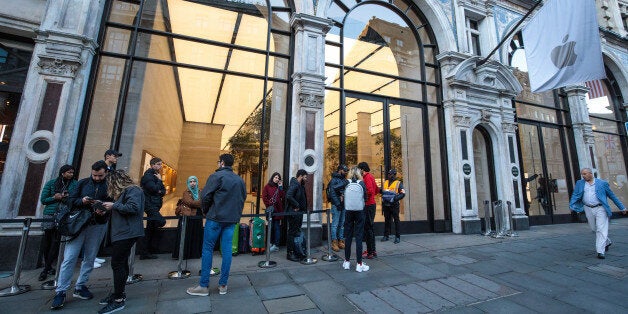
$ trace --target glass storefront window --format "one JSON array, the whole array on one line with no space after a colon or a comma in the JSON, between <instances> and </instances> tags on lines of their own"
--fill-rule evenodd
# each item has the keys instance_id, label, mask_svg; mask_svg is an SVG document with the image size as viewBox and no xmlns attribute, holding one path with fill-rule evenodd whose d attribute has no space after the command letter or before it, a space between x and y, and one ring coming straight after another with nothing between
<instances>
[{"instance_id":1,"label":"glass storefront window","mask_svg":"<svg viewBox=\"0 0 628 314\"><path fill-rule=\"evenodd\" d=\"M160 175L169 192L164 199L162 215L173 215L176 201L185 189L187 178L192 175L198 176L201 189L213 168L220 153L233 153L236 157L235 171L245 180L248 194L246 207L255 208L261 189L268 181L271 172L283 172L286 113L288 93L290 35L280 31L290 31L288 23L289 11L284 1L274 0L272 5L278 8L270 22L278 31L270 34L268 24L268 9L263 2L253 1L231 2L227 1L197 2L178 0L148 0L143 3L141 21L136 19L140 6L126 6L127 2L115 1L109 22L127 24L129 29L109 27L103 44L105 57L101 55L92 103L81 168L84 175L93 162L102 158L102 154L112 143L123 155L118 162L118 169L125 169L137 180L143 175L148 156L161 158L166 166ZM140 23L136 42L129 42L132 37L131 23ZM134 54L123 59L106 53L128 54L131 50ZM130 72L125 73L126 62L130 63ZM267 51L284 54L267 56ZM124 85L125 74L129 81ZM271 44L267 50L267 38ZM116 119L117 109L121 115Z\"/></svg>"},{"instance_id":2,"label":"glass storefront window","mask_svg":"<svg viewBox=\"0 0 628 314\"><path fill-rule=\"evenodd\" d=\"M595 142L595 149L597 172L597 177L602 179L608 181L611 189L624 205L628 204L628 180L624 157L622 153L620 139L619 135L605 134L594 132ZM611 205L612 210L617 210L615 206Z\"/></svg>"}]
</instances>

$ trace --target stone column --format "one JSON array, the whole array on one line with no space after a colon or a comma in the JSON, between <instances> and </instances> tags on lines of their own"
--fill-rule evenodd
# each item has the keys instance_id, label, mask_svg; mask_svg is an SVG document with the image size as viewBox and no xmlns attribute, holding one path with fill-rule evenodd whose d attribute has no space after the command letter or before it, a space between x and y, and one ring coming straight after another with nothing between
<instances>
[{"instance_id":1,"label":"stone column","mask_svg":"<svg viewBox=\"0 0 628 314\"><path fill-rule=\"evenodd\" d=\"M595 161L596 155L595 157L594 137L587 107L585 94L588 92L588 88L584 86L569 86L564 89L567 95L576 149L576 154L578 161L579 169L586 167L592 168L595 174L597 171L597 164Z\"/></svg>"},{"instance_id":2,"label":"stone column","mask_svg":"<svg viewBox=\"0 0 628 314\"><path fill-rule=\"evenodd\" d=\"M65 1L48 1L45 14L40 27L36 32L36 43L24 88L23 97L17 117L0 189L0 203L5 205L0 209L0 218L13 218L17 216L38 216L40 211L39 198L43 182L56 176L60 166L72 162L73 158L92 60L95 53L97 35L105 1L77 0Z\"/></svg>"},{"instance_id":3,"label":"stone column","mask_svg":"<svg viewBox=\"0 0 628 314\"><path fill-rule=\"evenodd\" d=\"M321 210L323 206L323 193L324 139L324 106L325 36L331 27L331 20L321 18L305 14L298 13L293 15L291 19L291 25L294 29L295 43L292 104L292 120L290 132L290 153L289 166L290 176L295 176L297 169L305 169L309 174L306 189L308 197L308 210ZM313 246L321 243L321 227L319 214L311 215L313 229L310 240Z\"/></svg>"}]
</instances>

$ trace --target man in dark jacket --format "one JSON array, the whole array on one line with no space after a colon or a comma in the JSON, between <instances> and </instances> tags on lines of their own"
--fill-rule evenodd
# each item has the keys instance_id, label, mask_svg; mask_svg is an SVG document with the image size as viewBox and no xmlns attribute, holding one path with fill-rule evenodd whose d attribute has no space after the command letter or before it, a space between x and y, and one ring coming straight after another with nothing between
<instances>
[{"instance_id":1,"label":"man in dark jacket","mask_svg":"<svg viewBox=\"0 0 628 314\"><path fill-rule=\"evenodd\" d=\"M158 257L153 254L158 252L158 246L160 238L159 229L165 225L165 220L160 212L163 202L163 197L166 192L165 187L161 179L160 173L163 163L160 158L154 157L149 162L150 168L146 170L141 180L141 186L145 195L145 203L144 210L147 216L147 221L143 248L139 259L154 259Z\"/></svg>"},{"instance_id":2,"label":"man in dark jacket","mask_svg":"<svg viewBox=\"0 0 628 314\"><path fill-rule=\"evenodd\" d=\"M70 241L66 242L63 261L59 273L59 277L55 296L51 305L51 309L58 309L64 306L66 291L70 286L75 264L81 251L83 251L83 257L79 276L76 282L73 297L86 300L93 298L93 294L87 289L86 285L94 265L94 260L98 251L106 230L107 217L104 216L94 215L94 220L87 223L87 225L79 234L79 235ZM93 211L103 206L101 202L106 202L111 200L107 194L107 185L105 180L107 165L102 161L98 161L92 165L91 176L83 179L78 182L76 188L70 192L69 199L73 206L73 210L84 210ZM97 216L102 219L96 219Z\"/></svg>"},{"instance_id":3,"label":"man in dark jacket","mask_svg":"<svg viewBox=\"0 0 628 314\"><path fill-rule=\"evenodd\" d=\"M336 172L332 174L332 177L328 184L327 193L328 200L330 200L332 204L331 211L332 216L331 229L331 246L333 251L337 252L345 247L344 240L344 229L345 215L343 198L343 194L346 186L349 183L345 176L349 170L346 165L339 165Z\"/></svg>"},{"instance_id":4,"label":"man in dark jacket","mask_svg":"<svg viewBox=\"0 0 628 314\"><path fill-rule=\"evenodd\" d=\"M286 212L294 211L301 214L287 216L288 228L287 251L287 259L293 261L299 261L306 256L300 256L295 253L295 247L294 238L299 236L301 233L301 228L303 220L303 215L307 210L307 201L305 189L305 185L307 181L307 172L303 169L299 169L296 174L296 177L291 178L286 196L287 203Z\"/></svg>"},{"instance_id":5,"label":"man in dark jacket","mask_svg":"<svg viewBox=\"0 0 628 314\"><path fill-rule=\"evenodd\" d=\"M204 296L209 295L209 281L213 258L213 253L218 237L222 238L220 244L222 259L221 270L219 282L219 294L226 294L232 255L232 242L235 225L240 221L246 196L246 186L242 178L233 172L234 156L230 154L224 154L219 157L218 168L214 174L210 175L200 195L202 201L201 207L207 218L204 231L203 241L201 275L198 286L186 289L189 295Z\"/></svg>"}]
</instances>

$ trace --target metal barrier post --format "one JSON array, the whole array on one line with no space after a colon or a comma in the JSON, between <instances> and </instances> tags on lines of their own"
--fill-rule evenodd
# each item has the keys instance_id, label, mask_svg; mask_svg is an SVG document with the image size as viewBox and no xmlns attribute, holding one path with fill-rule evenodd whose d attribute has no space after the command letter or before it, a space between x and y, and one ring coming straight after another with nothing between
<instances>
[{"instance_id":1,"label":"metal barrier post","mask_svg":"<svg viewBox=\"0 0 628 314\"><path fill-rule=\"evenodd\" d=\"M17 257L15 268L13 281L11 287L6 288L0 291L0 296L11 296L23 293L30 291L31 287L30 285L24 285L20 286L18 283L19 281L22 268L22 264L25 248L27 241L31 223L32 218L26 218L24 221L24 225L22 231L22 235L19 250Z\"/></svg>"},{"instance_id":2,"label":"metal barrier post","mask_svg":"<svg viewBox=\"0 0 628 314\"><path fill-rule=\"evenodd\" d=\"M499 200L495 202L493 202L493 206L495 225L495 232L494 237L497 238L502 238L503 236L503 209L502 202L503 201Z\"/></svg>"},{"instance_id":3,"label":"metal barrier post","mask_svg":"<svg viewBox=\"0 0 628 314\"><path fill-rule=\"evenodd\" d=\"M272 211L272 207L268 209L267 210L268 216L267 225L268 223L268 228L266 244L266 259L265 261L261 261L258 263L258 267L263 268L272 268L277 266L277 263L274 261L270 261L270 249L271 245L272 225L272 217L273 213Z\"/></svg>"},{"instance_id":4,"label":"metal barrier post","mask_svg":"<svg viewBox=\"0 0 628 314\"><path fill-rule=\"evenodd\" d=\"M509 236L512 237L517 237L519 236L515 230L514 227L514 221L513 214L512 203L509 201L507 201L508 209L508 213L510 225L510 229L508 233Z\"/></svg>"},{"instance_id":5,"label":"metal barrier post","mask_svg":"<svg viewBox=\"0 0 628 314\"><path fill-rule=\"evenodd\" d=\"M65 241L60 241L59 249L58 253L57 262L55 269L55 279L44 282L41 286L41 289L46 290L52 290L56 289L58 283L60 268L62 262L64 258L64 255ZM60 240L64 240L65 237L61 237Z\"/></svg>"},{"instance_id":6,"label":"metal barrier post","mask_svg":"<svg viewBox=\"0 0 628 314\"><path fill-rule=\"evenodd\" d=\"M311 213L307 211L307 257L301 261L301 263L306 265L315 264L317 261L317 259L311 257L310 235L310 231L311 217L310 219Z\"/></svg>"},{"instance_id":7,"label":"metal barrier post","mask_svg":"<svg viewBox=\"0 0 628 314\"><path fill-rule=\"evenodd\" d=\"M490 236L492 231L491 224L491 219L490 201L485 199L484 204L484 216L485 228L485 232L482 234L485 236Z\"/></svg>"},{"instance_id":8,"label":"metal barrier post","mask_svg":"<svg viewBox=\"0 0 628 314\"><path fill-rule=\"evenodd\" d=\"M189 270L182 270L182 262L184 253L184 249L186 237L186 233L188 218L189 217L183 214L181 224L181 232L179 248L178 261L177 271L173 271L168 274L168 279L184 279L190 277L191 273Z\"/></svg>"},{"instance_id":9,"label":"metal barrier post","mask_svg":"<svg viewBox=\"0 0 628 314\"><path fill-rule=\"evenodd\" d=\"M336 254L332 253L331 246L331 238L330 213L330 209L326 210L327 231L327 238L328 238L327 242L328 246L328 250L327 254L324 255L320 258L325 261L332 262L337 261L339 258Z\"/></svg>"},{"instance_id":10,"label":"metal barrier post","mask_svg":"<svg viewBox=\"0 0 628 314\"><path fill-rule=\"evenodd\" d=\"M134 274L134 270L135 254L136 250L137 242L132 246L131 251L129 257L129 274L127 279L126 284L131 284L136 283L142 280L143 276L140 274Z\"/></svg>"}]
</instances>

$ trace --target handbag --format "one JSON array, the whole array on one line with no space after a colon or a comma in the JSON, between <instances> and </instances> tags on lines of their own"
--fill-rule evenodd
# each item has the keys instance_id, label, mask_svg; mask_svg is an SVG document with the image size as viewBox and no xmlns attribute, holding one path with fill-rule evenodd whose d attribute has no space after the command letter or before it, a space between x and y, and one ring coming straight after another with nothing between
<instances>
[{"instance_id":1,"label":"handbag","mask_svg":"<svg viewBox=\"0 0 628 314\"><path fill-rule=\"evenodd\" d=\"M57 227L58 231L61 236L66 236L74 238L79 235L82 230L92 221L92 217L93 213L89 210L82 209L76 210L71 210L68 206L64 204L59 204L59 211L57 215Z\"/></svg>"},{"instance_id":2,"label":"handbag","mask_svg":"<svg viewBox=\"0 0 628 314\"><path fill-rule=\"evenodd\" d=\"M182 199L179 199L177 203L175 211L175 215L180 216L194 216L196 213L188 206L184 203Z\"/></svg>"}]
</instances>

